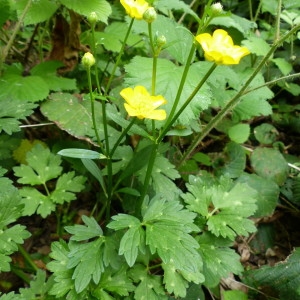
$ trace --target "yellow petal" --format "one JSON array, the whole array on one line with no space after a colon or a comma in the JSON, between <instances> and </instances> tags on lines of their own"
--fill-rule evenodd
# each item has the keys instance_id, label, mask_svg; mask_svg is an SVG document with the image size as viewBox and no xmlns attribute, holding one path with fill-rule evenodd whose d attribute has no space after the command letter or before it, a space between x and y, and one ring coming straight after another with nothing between
<instances>
[{"instance_id":1,"label":"yellow petal","mask_svg":"<svg viewBox=\"0 0 300 300\"><path fill-rule=\"evenodd\" d=\"M132 88L127 88L123 89L120 93L120 95L124 98L126 102L130 103L130 102L134 95L134 92Z\"/></svg>"},{"instance_id":2,"label":"yellow petal","mask_svg":"<svg viewBox=\"0 0 300 300\"><path fill-rule=\"evenodd\" d=\"M141 20L143 17L143 15L148 8L149 8L149 3L144 0L120 0L120 2L125 9L127 14L132 18L137 18L135 19Z\"/></svg>"},{"instance_id":3,"label":"yellow petal","mask_svg":"<svg viewBox=\"0 0 300 300\"><path fill-rule=\"evenodd\" d=\"M124 103L124 106L129 116L133 116L131 117L138 116L139 114L139 113L135 108L131 106L126 103Z\"/></svg>"},{"instance_id":4,"label":"yellow petal","mask_svg":"<svg viewBox=\"0 0 300 300\"><path fill-rule=\"evenodd\" d=\"M202 34L198 34L200 35L196 36L196 39L202 47L204 51L208 51L212 42L212 36L210 34L206 33Z\"/></svg>"},{"instance_id":5,"label":"yellow petal","mask_svg":"<svg viewBox=\"0 0 300 300\"><path fill-rule=\"evenodd\" d=\"M215 30L212 37L215 45L223 45L223 47L226 46L228 47L233 46L233 41L232 39L225 30L220 29L216 29L218 30Z\"/></svg>"},{"instance_id":6,"label":"yellow petal","mask_svg":"<svg viewBox=\"0 0 300 300\"><path fill-rule=\"evenodd\" d=\"M166 118L166 112L163 110L155 110L160 106L166 103L166 101L163 96L159 95L155 96L151 96L144 86L136 86L134 89L130 88L126 88L121 91L120 94L126 102L124 106L129 116L136 117L140 119L147 118L151 119L162 120Z\"/></svg>"},{"instance_id":7,"label":"yellow petal","mask_svg":"<svg viewBox=\"0 0 300 300\"><path fill-rule=\"evenodd\" d=\"M213 35L206 33L196 36L196 41L200 43L204 51L204 56L206 60L215 62L217 64L226 64L224 65L238 64L241 58L251 53L249 51L246 47L242 47L234 45L232 39L225 30L218 29L214 31Z\"/></svg>"},{"instance_id":8,"label":"yellow petal","mask_svg":"<svg viewBox=\"0 0 300 300\"><path fill-rule=\"evenodd\" d=\"M162 105L167 103L167 101L162 97L164 96L159 95L157 96L151 96L150 99L152 103L153 108L156 108Z\"/></svg>"},{"instance_id":9,"label":"yellow petal","mask_svg":"<svg viewBox=\"0 0 300 300\"><path fill-rule=\"evenodd\" d=\"M166 111L162 109L158 110L154 110L148 114L146 118L157 120L165 120L166 118Z\"/></svg>"}]
</instances>

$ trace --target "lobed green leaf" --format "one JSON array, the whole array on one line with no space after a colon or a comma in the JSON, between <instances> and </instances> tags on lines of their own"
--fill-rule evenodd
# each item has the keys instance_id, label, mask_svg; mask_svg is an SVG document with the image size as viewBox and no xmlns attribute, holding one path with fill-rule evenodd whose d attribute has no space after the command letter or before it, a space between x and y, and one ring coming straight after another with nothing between
<instances>
[{"instance_id":1,"label":"lobed green leaf","mask_svg":"<svg viewBox=\"0 0 300 300\"><path fill-rule=\"evenodd\" d=\"M0 133L3 131L10 135L14 132L20 131L20 120L24 119L28 116L32 114L33 110L37 105L26 101L22 102L17 100L12 101L13 98L5 96L1 97L0 95Z\"/></svg>"},{"instance_id":2,"label":"lobed green leaf","mask_svg":"<svg viewBox=\"0 0 300 300\"><path fill-rule=\"evenodd\" d=\"M51 153L49 149L44 147L40 144L36 144L31 151L27 153L26 158L28 165L23 165L13 168L16 176L19 177L18 182L24 184L37 185L41 184L45 184L47 181L57 177L62 173L62 167L60 166L61 160L59 156Z\"/></svg>"},{"instance_id":3,"label":"lobed green leaf","mask_svg":"<svg viewBox=\"0 0 300 300\"><path fill-rule=\"evenodd\" d=\"M210 231L217 236L227 237L232 240L238 235L246 235L250 232L254 232L256 228L251 220L246 219L254 213L257 207L255 203L257 195L255 190L250 187L246 184L238 183L233 186L227 178L221 179L219 184L214 185L202 186L194 185L192 179L187 186L190 193L182 195L182 198L189 204L188 208L193 211L197 211L201 215L206 218L209 232Z\"/></svg>"},{"instance_id":4,"label":"lobed green leaf","mask_svg":"<svg viewBox=\"0 0 300 300\"><path fill-rule=\"evenodd\" d=\"M55 205L51 199L50 198L50 197L43 194L34 188L28 187L24 187L20 190L20 194L22 197L22 203L24 204L24 208L23 215L26 216L30 216L36 212L42 216L44 218L50 214L51 212L55 210Z\"/></svg>"},{"instance_id":5,"label":"lobed green leaf","mask_svg":"<svg viewBox=\"0 0 300 300\"><path fill-rule=\"evenodd\" d=\"M78 241L82 241L94 238L103 236L103 232L101 228L94 218L90 218L84 215L83 214L82 219L85 225L80 225L76 224L73 226L67 226L66 225L65 230L71 234L72 234L72 236L69 240Z\"/></svg>"},{"instance_id":6,"label":"lobed green leaf","mask_svg":"<svg viewBox=\"0 0 300 300\"><path fill-rule=\"evenodd\" d=\"M55 189L50 195L51 200L55 203L61 204L65 202L69 202L72 200L76 199L76 197L75 192L79 192L83 190L85 187L84 182L85 184L86 178L83 176L75 176L75 172L71 172L62 174L58 179L56 183Z\"/></svg>"}]
</instances>

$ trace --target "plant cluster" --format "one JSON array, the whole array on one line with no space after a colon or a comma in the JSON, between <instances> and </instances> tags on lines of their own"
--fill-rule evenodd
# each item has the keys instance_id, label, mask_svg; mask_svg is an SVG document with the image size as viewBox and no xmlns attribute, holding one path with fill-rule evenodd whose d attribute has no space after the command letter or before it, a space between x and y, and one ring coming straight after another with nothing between
<instances>
[{"instance_id":1,"label":"plant cluster","mask_svg":"<svg viewBox=\"0 0 300 300\"><path fill-rule=\"evenodd\" d=\"M290 140L290 147L280 138L279 128L289 128L293 135L300 132L299 112L300 106L288 97L295 99L300 96L299 75L300 4L290 0L283 1L203 1L157 0L83 1L61 0L0 0L1 50L0 73L0 282L0 300L33 299L99 299L103 300L122 299L256 299L257 295L273 296L259 290L262 286L273 287L280 299L300 299L299 248L292 247L281 264L259 268L249 258L275 248L275 243L265 238L270 230L263 221L274 216L278 207L288 207L290 211L299 212L300 198L300 150L290 150L299 140ZM45 234L30 224L35 222L51 224L47 252L43 253L30 245ZM10 273L21 278L23 285L18 289L1 275ZM224 287L228 279L239 284L238 288ZM259 249L259 242L269 249Z\"/></svg>"}]
</instances>

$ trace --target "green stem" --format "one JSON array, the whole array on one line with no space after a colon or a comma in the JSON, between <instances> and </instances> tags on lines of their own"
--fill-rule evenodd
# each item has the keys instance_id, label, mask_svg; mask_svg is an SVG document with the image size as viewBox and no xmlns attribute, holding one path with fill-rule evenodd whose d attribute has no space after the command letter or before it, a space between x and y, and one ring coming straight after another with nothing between
<instances>
[{"instance_id":1,"label":"green stem","mask_svg":"<svg viewBox=\"0 0 300 300\"><path fill-rule=\"evenodd\" d=\"M295 78L300 77L300 72L296 73L285 76L275 79L271 81L266 82L266 83L256 87L248 90L243 93L243 95L247 94L264 87L276 84L278 82L284 80L291 80Z\"/></svg>"},{"instance_id":2,"label":"green stem","mask_svg":"<svg viewBox=\"0 0 300 300\"><path fill-rule=\"evenodd\" d=\"M155 56L155 49L153 41L152 27L152 23L148 23L148 33L150 42L151 52L152 50L152 55Z\"/></svg>"},{"instance_id":3,"label":"green stem","mask_svg":"<svg viewBox=\"0 0 300 300\"><path fill-rule=\"evenodd\" d=\"M107 95L109 90L115 73L117 68L118 67L121 60L121 58L123 54L126 44L128 38L134 21L134 18L132 18L130 23L125 37L120 51L117 58L116 62L114 66L111 74L106 87L105 90L105 95Z\"/></svg>"},{"instance_id":4,"label":"green stem","mask_svg":"<svg viewBox=\"0 0 300 300\"><path fill-rule=\"evenodd\" d=\"M105 100L101 100L102 121L104 134L105 145L104 152L107 158L107 199L106 208L107 206L106 214L107 222L110 217L110 208L112 193L112 164L110 152L109 138L108 131L108 126ZM95 32L95 28L94 23L91 28L92 32L92 51L93 51L96 62L94 66L95 70L95 78L98 92L101 96L101 90L99 78L98 73L97 60L96 51Z\"/></svg>"},{"instance_id":5,"label":"green stem","mask_svg":"<svg viewBox=\"0 0 300 300\"><path fill-rule=\"evenodd\" d=\"M13 265L11 265L11 271L16 275L23 280L23 282L27 283L29 286L31 282L31 280L27 274L25 273L24 272L24 271Z\"/></svg>"},{"instance_id":6,"label":"green stem","mask_svg":"<svg viewBox=\"0 0 300 300\"><path fill-rule=\"evenodd\" d=\"M253 21L253 13L252 4L252 0L248 0L249 12L250 16L250 20Z\"/></svg>"},{"instance_id":7,"label":"green stem","mask_svg":"<svg viewBox=\"0 0 300 300\"><path fill-rule=\"evenodd\" d=\"M28 1L18 21L10 38L6 46L0 56L0 72L2 69L2 65L5 61L11 47L20 28L29 9L31 5L32 1L33 0L28 0Z\"/></svg>"},{"instance_id":8,"label":"green stem","mask_svg":"<svg viewBox=\"0 0 300 300\"><path fill-rule=\"evenodd\" d=\"M102 145L99 134L97 127L95 112L95 101L93 93L92 88L91 74L90 67L87 67L88 83L90 98L91 102L91 106L92 118L93 126L96 136L98 144L103 152Z\"/></svg>"},{"instance_id":9,"label":"green stem","mask_svg":"<svg viewBox=\"0 0 300 300\"><path fill-rule=\"evenodd\" d=\"M110 151L109 148L108 129L107 122L107 118L105 101L103 100L101 100L102 111L103 125L104 134L105 144L105 152L106 156L108 156ZM96 61L94 66L95 72L95 77L97 88L99 95L102 95L101 90L99 78L97 62L96 50L95 33L95 28L94 24L91 28L92 34L92 51L94 55Z\"/></svg>"},{"instance_id":10,"label":"green stem","mask_svg":"<svg viewBox=\"0 0 300 300\"><path fill-rule=\"evenodd\" d=\"M140 198L139 206L139 210L141 208L142 204L147 193L150 182L151 177L156 157L159 144L158 143L154 143L153 145L152 152L151 152L148 164L144 182ZM139 211L138 213L140 213Z\"/></svg>"},{"instance_id":11,"label":"green stem","mask_svg":"<svg viewBox=\"0 0 300 300\"><path fill-rule=\"evenodd\" d=\"M174 115L176 110L179 103L180 97L182 93L184 85L186 81L186 77L187 77L191 62L193 58L196 47L195 43L193 43L188 56L183 73L181 79L177 92L172 108L165 125L164 127L170 128L169 127L170 123Z\"/></svg>"},{"instance_id":12,"label":"green stem","mask_svg":"<svg viewBox=\"0 0 300 300\"><path fill-rule=\"evenodd\" d=\"M160 136L160 140L161 140L174 122L174 115L178 106L179 102L188 73L196 48L196 46L195 42L193 42L187 59L181 79L173 105L170 113L167 119L165 124L161 135ZM205 31L205 30L212 18L213 17L211 17L206 20L207 16L207 9L205 9L205 10L202 17L197 31L196 36L200 33ZM206 8L210 7L213 0L210 0L206 6Z\"/></svg>"},{"instance_id":13,"label":"green stem","mask_svg":"<svg viewBox=\"0 0 300 300\"><path fill-rule=\"evenodd\" d=\"M184 154L179 163L177 167L179 167L188 159L190 155L197 146L210 131L217 126L217 125L228 113L228 112L232 110L239 101L241 96L243 95L249 85L259 72L263 68L267 61L278 47L288 38L295 32L300 29L300 24L288 32L280 39L275 42L272 46L269 51L261 61L245 83L239 91L226 105L215 117L210 120L210 121L200 133L194 138L192 143Z\"/></svg>"},{"instance_id":14,"label":"green stem","mask_svg":"<svg viewBox=\"0 0 300 300\"><path fill-rule=\"evenodd\" d=\"M164 137L169 130L173 123L177 120L180 115L184 110L190 103L194 97L198 92L203 85L211 74L215 69L217 66L218 65L214 63L210 68L203 78L201 80L197 86L188 98L175 115L172 119L164 128L158 138L158 142L160 142Z\"/></svg>"},{"instance_id":15,"label":"green stem","mask_svg":"<svg viewBox=\"0 0 300 300\"><path fill-rule=\"evenodd\" d=\"M109 155L112 158L115 151L121 142L123 138L134 124L136 120L136 118L133 118L128 126L124 129L114 146Z\"/></svg>"},{"instance_id":16,"label":"green stem","mask_svg":"<svg viewBox=\"0 0 300 300\"><path fill-rule=\"evenodd\" d=\"M257 8L256 11L253 21L254 22L256 22L258 18L262 5L263 0L262 2L262 0L261 1L260 0Z\"/></svg>"},{"instance_id":17,"label":"green stem","mask_svg":"<svg viewBox=\"0 0 300 300\"><path fill-rule=\"evenodd\" d=\"M282 0L278 0L277 7L276 19L275 26L275 32L274 41L275 43L278 39L279 41L280 35L280 16L281 12Z\"/></svg>"},{"instance_id":18,"label":"green stem","mask_svg":"<svg viewBox=\"0 0 300 300\"><path fill-rule=\"evenodd\" d=\"M30 256L24 248L20 245L18 245L19 252L21 253L25 260L32 268L36 273L39 269L35 264Z\"/></svg>"},{"instance_id":19,"label":"green stem","mask_svg":"<svg viewBox=\"0 0 300 300\"><path fill-rule=\"evenodd\" d=\"M153 41L152 28L152 23L148 23L148 32L150 41L150 45L152 50L153 59L152 66L152 76L151 91L151 95L154 96L156 92L156 84L157 66L157 62L160 49L155 49L155 46ZM155 136L156 132L155 120L152 120L152 133L153 137Z\"/></svg>"}]
</instances>

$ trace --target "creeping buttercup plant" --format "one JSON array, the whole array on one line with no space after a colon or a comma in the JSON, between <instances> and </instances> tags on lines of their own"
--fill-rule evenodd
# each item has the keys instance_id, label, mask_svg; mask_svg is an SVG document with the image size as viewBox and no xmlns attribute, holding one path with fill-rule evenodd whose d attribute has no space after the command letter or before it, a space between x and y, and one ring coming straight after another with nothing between
<instances>
[{"instance_id":1,"label":"creeping buttercup plant","mask_svg":"<svg viewBox=\"0 0 300 300\"><path fill-rule=\"evenodd\" d=\"M250 20L225 10L221 3L206 2L198 14L182 0L167 1L123 0L109 4L106 0L84 2L61 0L55 3L47 0L11 2L2 0L10 12L0 14L0 21L17 16L17 26L11 37L26 35L18 30L21 23L28 25L46 21L55 13L64 31L61 43L63 50L53 47L50 57L63 53L62 62L48 60L33 67L27 76L21 76L24 67L17 63L5 64L13 39L7 39L1 60L0 101L0 162L4 163L0 170L0 187L3 192L0 196L0 272L12 271L24 281L25 287L1 295L0 299L99 299L103 300L118 299L206 299L208 293L219 299L247 299L246 290L220 293L219 285L234 275L248 284L259 288L258 279L270 273L274 279L277 269L283 278L289 278L289 273L282 275L282 268L244 272L242 244L250 248L247 238L267 234L254 222L275 212L280 192L296 203L299 187L299 174L290 172L290 165L298 172L299 159L284 156L273 134L270 139L270 126L257 126L251 135L252 122L256 118L268 118L277 107L271 104L274 94L269 86L283 83L286 78L296 78L300 73L288 74L293 67L290 61L275 57L281 47L293 44L300 25L296 21L288 28L278 27L272 44L255 35L257 24L250 4ZM56 221L52 239L47 245L52 248L47 255L39 255L23 243L39 234L25 226L27 219L52 220L53 215ZM47 118L48 126L58 125L43 142L21 142L23 132L19 124L30 115ZM222 155L208 155L197 150L210 134L214 140L222 139ZM299 296L299 277L294 284L279 282L276 288L284 300ZM52 71L61 72L62 63L71 63L70 50L74 55L84 49L80 64L63 78ZM40 32L36 41L42 50L46 29ZM243 144L248 141L259 144L254 150ZM298 250L285 263L298 260ZM56 24L51 35L60 40ZM273 13L276 21L288 14ZM38 16L34 13L42 7L48 7ZM269 78L270 74L279 72L281 77ZM278 107L278 116L284 112L281 103ZM20 165L14 165L13 157L19 158ZM287 186L291 181L294 188L289 192ZM22 261L15 255L18 251L23 256ZM35 93L34 80L40 83ZM264 279L264 284L272 286L272 282ZM266 2L262 1L263 8L268 11ZM86 30L79 35L80 25ZM295 264L292 274L297 274ZM37 266L41 260L43 268Z\"/></svg>"}]
</instances>

